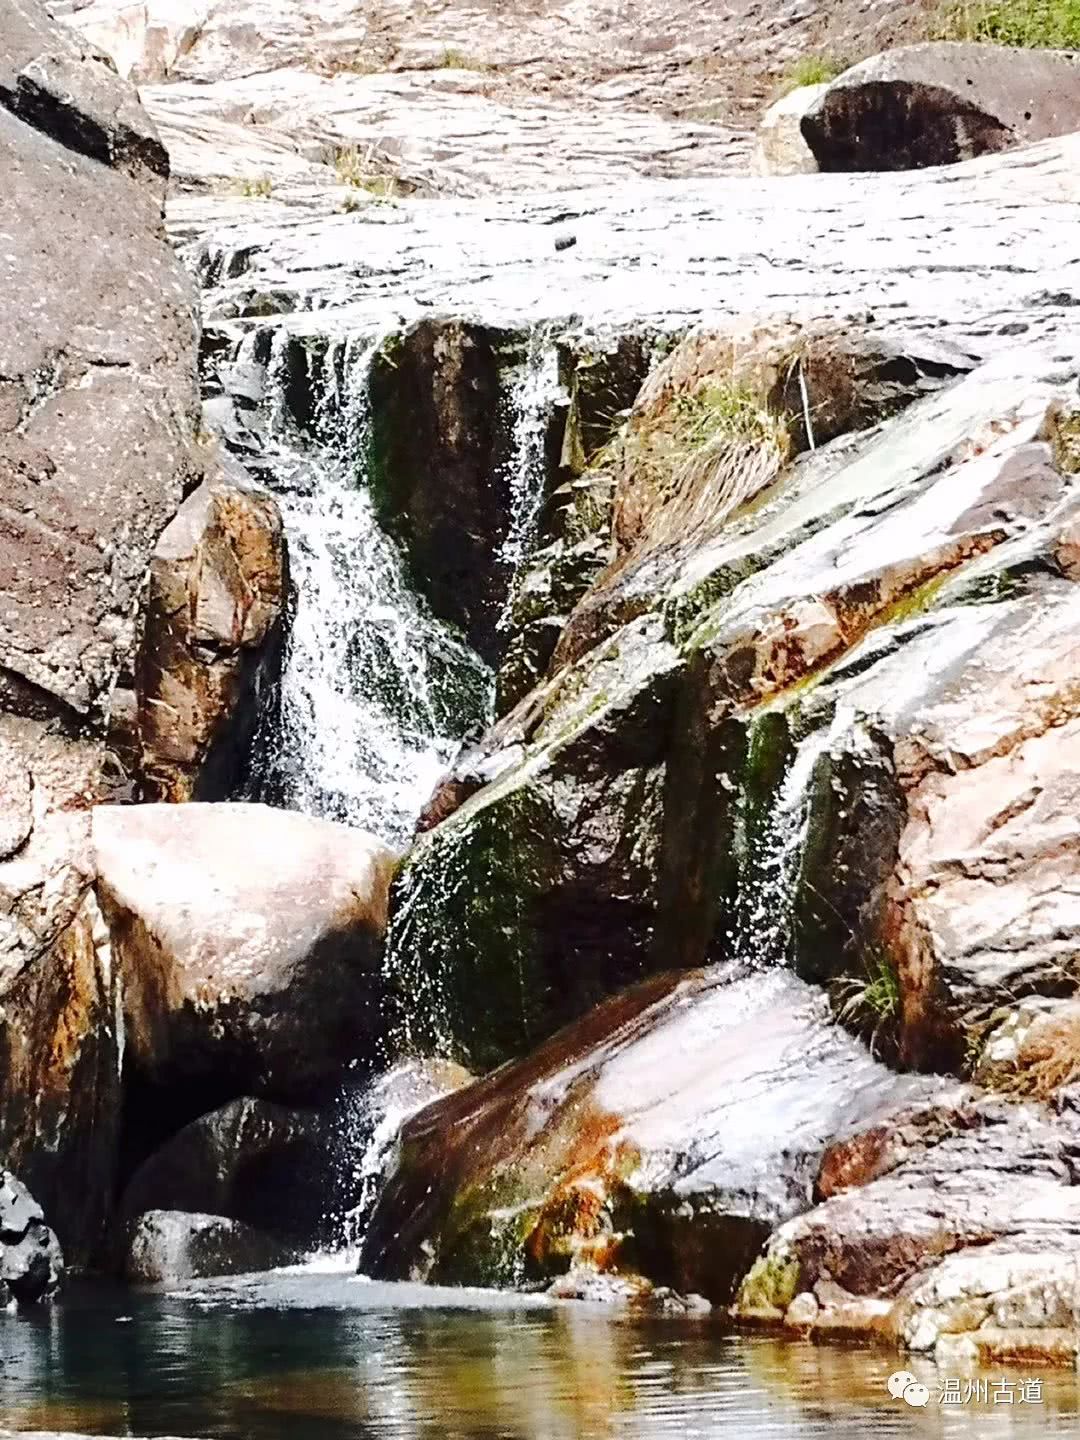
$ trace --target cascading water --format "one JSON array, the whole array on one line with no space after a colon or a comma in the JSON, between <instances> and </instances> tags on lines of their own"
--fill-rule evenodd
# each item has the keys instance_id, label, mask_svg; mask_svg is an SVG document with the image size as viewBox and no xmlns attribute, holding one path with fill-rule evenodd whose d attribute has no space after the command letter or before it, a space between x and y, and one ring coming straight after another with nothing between
<instances>
[{"instance_id":1,"label":"cascading water","mask_svg":"<svg viewBox=\"0 0 1080 1440\"><path fill-rule=\"evenodd\" d=\"M368 485L371 368L382 342L381 336L350 337L307 357L317 400L312 435L301 433L285 404L289 337L275 336L267 364L266 436L259 462L260 474L278 501L288 541L296 607L290 624L277 712L262 736L254 793L275 803L368 829L394 845L407 843L421 807L459 748L461 737L491 716L491 672L412 589L399 545L380 527ZM538 330L530 336L523 361L506 375L503 409L509 432L509 453L502 479L509 489L510 524L497 559L505 568L509 606L517 573L535 546L548 481L547 440L553 410L561 395L557 350L552 337ZM341 1229L333 1249L310 1258L312 1269L354 1267L366 1221L404 1119L436 1094L407 1061L366 1085L350 1088L341 1097L340 1150L358 1202L336 1222ZM253 360L256 340L249 336L238 358ZM432 997L416 995L414 1005L425 1010Z\"/></svg>"},{"instance_id":2,"label":"cascading water","mask_svg":"<svg viewBox=\"0 0 1080 1440\"><path fill-rule=\"evenodd\" d=\"M547 438L552 412L563 393L559 375L558 351L552 337L541 328L530 333L525 359L513 376L508 396L511 431L511 446L507 469L510 491L510 525L500 551L500 559L509 571L512 594L514 573L527 558L535 542L546 491L547 473Z\"/></svg>"},{"instance_id":3,"label":"cascading water","mask_svg":"<svg viewBox=\"0 0 1080 1440\"><path fill-rule=\"evenodd\" d=\"M403 558L395 542L380 528L366 483L369 434L369 375L379 338L365 337L330 346L322 362L316 445L303 445L279 408L271 418L272 447L266 457L269 476L283 514L296 593L274 733L265 737L257 790L287 807L334 818L374 832L393 844L407 841L420 808L456 752L461 736L485 718L490 709L491 675L476 655L433 615L409 585ZM271 381L284 362L281 347L271 359Z\"/></svg>"},{"instance_id":4,"label":"cascading water","mask_svg":"<svg viewBox=\"0 0 1080 1440\"><path fill-rule=\"evenodd\" d=\"M838 729L835 724L810 733L800 744L778 788L770 812L756 838L746 837L744 817L742 876L735 924L729 936L735 957L759 967L783 964L790 958L793 946L793 914L796 884L809 824L813 782L819 758L827 751Z\"/></svg>"}]
</instances>

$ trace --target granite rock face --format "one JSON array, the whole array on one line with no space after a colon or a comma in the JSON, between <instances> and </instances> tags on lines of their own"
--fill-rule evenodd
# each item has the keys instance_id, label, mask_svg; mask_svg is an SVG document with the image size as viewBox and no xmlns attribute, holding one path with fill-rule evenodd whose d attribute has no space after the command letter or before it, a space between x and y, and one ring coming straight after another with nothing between
<instances>
[{"instance_id":1,"label":"granite rock face","mask_svg":"<svg viewBox=\"0 0 1080 1440\"><path fill-rule=\"evenodd\" d=\"M820 1205L779 1228L743 1286L734 1310L744 1321L778 1323L814 1336L879 1336L910 1350L934 1352L942 1363L1018 1359L1073 1362L1077 1347L1078 1300L1075 1114L1070 1110L985 1097L961 1090L949 1098L894 1115L881 1127L852 1135L827 1152L817 1186Z\"/></svg>"},{"instance_id":2,"label":"granite rock face","mask_svg":"<svg viewBox=\"0 0 1080 1440\"><path fill-rule=\"evenodd\" d=\"M802 132L821 170L896 170L948 164L1005 149L1013 145L1071 133L1080 127L1080 67L1072 55L1044 50L949 42L933 42L897 48L859 63L839 76L807 107L801 121Z\"/></svg>"},{"instance_id":3,"label":"granite rock face","mask_svg":"<svg viewBox=\"0 0 1080 1440\"><path fill-rule=\"evenodd\" d=\"M12 1300L19 1305L31 1305L52 1295L59 1286L63 1275L63 1261L56 1237L46 1224L42 1210L24 1186L6 1170L0 1170L0 1303L6 1304Z\"/></svg>"},{"instance_id":4,"label":"granite rock face","mask_svg":"<svg viewBox=\"0 0 1080 1440\"><path fill-rule=\"evenodd\" d=\"M160 538L151 561L135 677L141 789L146 799L175 802L223 800L238 792L249 765L252 739L280 673L283 622L288 580L284 538L275 502L246 484L207 481L187 499Z\"/></svg>"}]
</instances>

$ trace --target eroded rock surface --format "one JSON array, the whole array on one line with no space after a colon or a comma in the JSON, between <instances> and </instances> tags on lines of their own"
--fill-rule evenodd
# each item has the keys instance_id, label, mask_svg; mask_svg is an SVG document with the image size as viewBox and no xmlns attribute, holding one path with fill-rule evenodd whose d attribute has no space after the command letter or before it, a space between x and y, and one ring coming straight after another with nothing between
<instances>
[{"instance_id":1,"label":"eroded rock surface","mask_svg":"<svg viewBox=\"0 0 1080 1440\"><path fill-rule=\"evenodd\" d=\"M111 931L114 961L123 977L127 1060L152 1087L175 1087L172 1095L195 1115L215 1093L221 1101L245 1093L281 1099L308 1095L341 1078L343 1067L381 1032L379 959L393 857L376 839L335 823L248 804L99 807L92 818L98 894Z\"/></svg>"},{"instance_id":2,"label":"eroded rock surface","mask_svg":"<svg viewBox=\"0 0 1080 1440\"><path fill-rule=\"evenodd\" d=\"M823 1150L835 1132L931 1083L893 1076L828 1021L824 997L782 971L748 977L722 968L697 975L659 977L596 1010L523 1061L424 1109L403 1126L400 1159L371 1219L361 1264L370 1273L465 1283L511 1283L581 1271L614 1271L715 1301L726 1300L772 1226L807 1207Z\"/></svg>"}]
</instances>

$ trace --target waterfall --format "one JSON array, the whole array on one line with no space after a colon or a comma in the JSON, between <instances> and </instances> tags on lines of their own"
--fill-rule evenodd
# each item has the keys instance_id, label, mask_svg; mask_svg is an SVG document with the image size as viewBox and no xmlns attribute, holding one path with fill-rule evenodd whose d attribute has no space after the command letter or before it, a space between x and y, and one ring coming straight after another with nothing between
<instances>
[{"instance_id":1,"label":"waterfall","mask_svg":"<svg viewBox=\"0 0 1080 1440\"><path fill-rule=\"evenodd\" d=\"M366 480L370 430L369 375L380 338L363 336L330 347L321 364L316 444L303 443L283 414L280 399L270 419L271 441L265 460L287 533L296 604L285 655L278 716L263 745L259 796L308 813L331 817L373 832L391 843L406 843L419 810L455 754L461 736L490 712L491 676L477 656L434 616L409 584L403 557L395 542L380 528ZM285 348L279 344L270 362L271 380L278 371L278 395Z\"/></svg>"},{"instance_id":2,"label":"waterfall","mask_svg":"<svg viewBox=\"0 0 1080 1440\"><path fill-rule=\"evenodd\" d=\"M771 810L757 837L747 837L745 813L741 818L743 853L735 926L729 934L734 956L758 967L785 964L790 958L793 946L793 916L796 885L809 823L813 781L818 760L828 749L836 731L835 724L811 733L802 741L777 790Z\"/></svg>"},{"instance_id":3,"label":"waterfall","mask_svg":"<svg viewBox=\"0 0 1080 1440\"><path fill-rule=\"evenodd\" d=\"M512 375L506 403L509 412L510 448L505 470L510 492L510 523L498 557L508 571L508 596L499 627L505 629L509 623L509 612L514 596L516 575L535 545L548 484L547 439L553 410L563 394L559 373L558 350L552 337L542 327L530 331L525 359Z\"/></svg>"}]
</instances>

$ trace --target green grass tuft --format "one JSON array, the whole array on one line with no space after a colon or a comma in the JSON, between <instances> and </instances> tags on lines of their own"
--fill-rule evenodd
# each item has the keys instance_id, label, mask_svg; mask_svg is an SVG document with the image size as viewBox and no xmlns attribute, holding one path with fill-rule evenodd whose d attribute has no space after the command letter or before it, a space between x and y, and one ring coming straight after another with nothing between
<instances>
[{"instance_id":1,"label":"green grass tuft","mask_svg":"<svg viewBox=\"0 0 1080 1440\"><path fill-rule=\"evenodd\" d=\"M779 87L779 94L784 95L803 87L831 82L850 67L850 61L841 57L818 55L807 55L802 57L782 76Z\"/></svg>"},{"instance_id":2,"label":"green grass tuft","mask_svg":"<svg viewBox=\"0 0 1080 1440\"><path fill-rule=\"evenodd\" d=\"M1080 49L1080 0L974 0L948 8L933 38L946 40L978 42L1025 48Z\"/></svg>"},{"instance_id":3,"label":"green grass tuft","mask_svg":"<svg viewBox=\"0 0 1080 1440\"><path fill-rule=\"evenodd\" d=\"M881 950L873 950L865 956L862 976L850 977L840 983L837 994L839 1003L838 1020L864 1038L873 1054L892 1041L900 1018L901 1000L899 977L890 959Z\"/></svg>"},{"instance_id":4,"label":"green grass tuft","mask_svg":"<svg viewBox=\"0 0 1080 1440\"><path fill-rule=\"evenodd\" d=\"M273 183L269 175L245 179L239 183L240 194L247 198L270 198L273 191Z\"/></svg>"}]
</instances>

